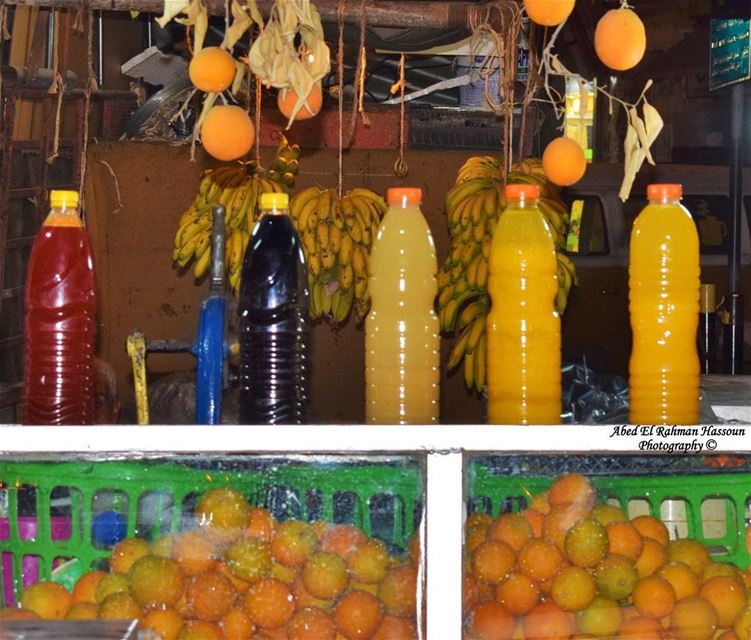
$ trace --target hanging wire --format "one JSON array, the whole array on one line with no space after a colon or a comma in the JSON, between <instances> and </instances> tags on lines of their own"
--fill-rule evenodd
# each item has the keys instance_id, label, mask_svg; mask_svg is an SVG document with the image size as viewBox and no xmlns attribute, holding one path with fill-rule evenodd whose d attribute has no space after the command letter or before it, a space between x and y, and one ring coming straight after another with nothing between
<instances>
[{"instance_id":1,"label":"hanging wire","mask_svg":"<svg viewBox=\"0 0 751 640\"><path fill-rule=\"evenodd\" d=\"M337 12L338 30L337 68L338 78L338 124L339 128L338 132L339 136L338 155L338 195L341 200L343 190L343 104L344 72L343 55L344 39L343 35L344 25L345 4L344 0L338 0L338 8Z\"/></svg>"},{"instance_id":2,"label":"hanging wire","mask_svg":"<svg viewBox=\"0 0 751 640\"><path fill-rule=\"evenodd\" d=\"M404 133L405 123L405 102L404 98L405 88L405 55L403 52L400 57L399 70L399 80L397 84L400 94L400 126L399 149L399 155L394 164L394 173L398 178L403 179L408 175L408 166L406 162L404 149L405 145L405 137Z\"/></svg>"}]
</instances>

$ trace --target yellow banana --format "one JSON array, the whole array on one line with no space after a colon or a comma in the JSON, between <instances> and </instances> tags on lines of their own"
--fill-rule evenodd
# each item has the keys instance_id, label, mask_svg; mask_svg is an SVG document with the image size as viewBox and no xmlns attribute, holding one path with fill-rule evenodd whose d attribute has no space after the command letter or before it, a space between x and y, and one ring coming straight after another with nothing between
<instances>
[{"instance_id":1,"label":"yellow banana","mask_svg":"<svg viewBox=\"0 0 751 640\"><path fill-rule=\"evenodd\" d=\"M340 287L344 290L348 290L353 286L354 273L353 269L351 265L344 265L339 268L338 280Z\"/></svg>"},{"instance_id":2,"label":"yellow banana","mask_svg":"<svg viewBox=\"0 0 751 640\"><path fill-rule=\"evenodd\" d=\"M487 342L486 332L483 332L474 351L474 385L478 392L482 392L484 385L485 387L486 372Z\"/></svg>"},{"instance_id":3,"label":"yellow banana","mask_svg":"<svg viewBox=\"0 0 751 640\"><path fill-rule=\"evenodd\" d=\"M195 265L194 270L194 275L196 279L200 279L206 272L209 266L211 257L211 252L208 247L198 258Z\"/></svg>"},{"instance_id":4,"label":"yellow banana","mask_svg":"<svg viewBox=\"0 0 751 640\"><path fill-rule=\"evenodd\" d=\"M466 328L460 333L459 337L452 348L447 365L448 370L454 369L461 361L461 360L465 355L465 347L470 332L470 328Z\"/></svg>"},{"instance_id":5,"label":"yellow banana","mask_svg":"<svg viewBox=\"0 0 751 640\"><path fill-rule=\"evenodd\" d=\"M318 205L316 209L319 219L323 221L327 220L330 215L331 211L332 191L327 189L321 192L317 201Z\"/></svg>"},{"instance_id":6,"label":"yellow banana","mask_svg":"<svg viewBox=\"0 0 751 640\"><path fill-rule=\"evenodd\" d=\"M297 219L292 221L299 232L308 228L308 220L310 216L317 209L317 196L307 201L304 206L300 210Z\"/></svg>"},{"instance_id":7,"label":"yellow banana","mask_svg":"<svg viewBox=\"0 0 751 640\"><path fill-rule=\"evenodd\" d=\"M476 317L471 326L470 331L465 348L465 353L472 353L476 348L480 340L480 337L486 332L486 319L484 315L480 317Z\"/></svg>"},{"instance_id":8,"label":"yellow banana","mask_svg":"<svg viewBox=\"0 0 751 640\"><path fill-rule=\"evenodd\" d=\"M345 231L341 238L341 245L339 251L339 263L343 265L349 264L352 262L354 250L354 242L351 235Z\"/></svg>"},{"instance_id":9,"label":"yellow banana","mask_svg":"<svg viewBox=\"0 0 751 640\"><path fill-rule=\"evenodd\" d=\"M366 254L363 248L358 245L354 250L353 258L352 263L353 268L356 275L367 277L367 261Z\"/></svg>"},{"instance_id":10,"label":"yellow banana","mask_svg":"<svg viewBox=\"0 0 751 640\"><path fill-rule=\"evenodd\" d=\"M301 212L309 202L317 200L320 193L320 188L314 186L306 189L296 195L290 203L290 215L293 220L297 220L299 217Z\"/></svg>"},{"instance_id":11,"label":"yellow banana","mask_svg":"<svg viewBox=\"0 0 751 640\"><path fill-rule=\"evenodd\" d=\"M354 294L357 299L362 299L366 295L367 291L367 278L359 276L355 278Z\"/></svg>"},{"instance_id":12,"label":"yellow banana","mask_svg":"<svg viewBox=\"0 0 751 640\"><path fill-rule=\"evenodd\" d=\"M324 219L319 222L316 228L317 247L322 250L323 249L329 249L330 228L330 224Z\"/></svg>"},{"instance_id":13,"label":"yellow banana","mask_svg":"<svg viewBox=\"0 0 751 640\"><path fill-rule=\"evenodd\" d=\"M329 244L332 250L336 253L340 253L341 246L342 244L343 236L349 234L343 234L340 228L339 228L332 223L329 227Z\"/></svg>"},{"instance_id":14,"label":"yellow banana","mask_svg":"<svg viewBox=\"0 0 751 640\"><path fill-rule=\"evenodd\" d=\"M483 258L480 261L477 270L477 275L476 288L483 290L487 289L487 285L489 264L487 260Z\"/></svg>"}]
</instances>

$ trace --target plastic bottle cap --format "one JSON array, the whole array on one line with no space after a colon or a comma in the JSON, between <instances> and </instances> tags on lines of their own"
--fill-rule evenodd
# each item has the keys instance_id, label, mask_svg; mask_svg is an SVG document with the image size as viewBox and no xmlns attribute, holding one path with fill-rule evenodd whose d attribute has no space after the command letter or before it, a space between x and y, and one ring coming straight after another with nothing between
<instances>
[{"instance_id":1,"label":"plastic bottle cap","mask_svg":"<svg viewBox=\"0 0 751 640\"><path fill-rule=\"evenodd\" d=\"M682 196L682 185L678 184L650 184L647 188L647 196L649 200L674 199L680 199Z\"/></svg>"},{"instance_id":2,"label":"plastic bottle cap","mask_svg":"<svg viewBox=\"0 0 751 640\"><path fill-rule=\"evenodd\" d=\"M513 199L518 199L522 198L529 199L537 199L540 195L540 189L538 185L520 184L510 184L505 186L504 194L506 198Z\"/></svg>"},{"instance_id":3,"label":"plastic bottle cap","mask_svg":"<svg viewBox=\"0 0 751 640\"><path fill-rule=\"evenodd\" d=\"M53 208L78 208L79 204L79 197L78 192L70 190L54 190L50 192L50 206Z\"/></svg>"},{"instance_id":4,"label":"plastic bottle cap","mask_svg":"<svg viewBox=\"0 0 751 640\"><path fill-rule=\"evenodd\" d=\"M418 205L422 203L422 193L420 188L408 187L401 187L399 188L390 188L387 192L387 200L389 205L397 206Z\"/></svg>"},{"instance_id":5,"label":"plastic bottle cap","mask_svg":"<svg viewBox=\"0 0 751 640\"><path fill-rule=\"evenodd\" d=\"M284 193L262 193L260 200L260 208L264 210L273 209L279 210L288 208L289 200L289 196Z\"/></svg>"}]
</instances>

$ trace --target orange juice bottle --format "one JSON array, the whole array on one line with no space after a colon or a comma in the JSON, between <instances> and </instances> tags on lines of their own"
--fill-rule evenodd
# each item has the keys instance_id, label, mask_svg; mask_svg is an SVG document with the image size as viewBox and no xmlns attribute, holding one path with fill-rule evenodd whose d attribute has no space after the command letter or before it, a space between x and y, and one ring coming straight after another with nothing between
<instances>
[{"instance_id":1,"label":"orange juice bottle","mask_svg":"<svg viewBox=\"0 0 751 640\"><path fill-rule=\"evenodd\" d=\"M434 301L437 294L437 263L434 243L427 223L420 209L422 190L415 188L391 188L387 195L389 208L380 226L370 254L368 289L372 299L372 308L365 322L365 414L367 423L402 424L418 424L437 423L439 419L440 359L439 321L434 309Z\"/></svg>"},{"instance_id":2,"label":"orange juice bottle","mask_svg":"<svg viewBox=\"0 0 751 640\"><path fill-rule=\"evenodd\" d=\"M682 186L673 184L654 184L647 187L649 203L638 215L631 233L629 267L629 303L632 332L632 351L629 368L630 423L693 424L699 420L699 387L700 367L696 343L699 307L700 273L698 234L690 213L680 203Z\"/></svg>"},{"instance_id":3,"label":"orange juice bottle","mask_svg":"<svg viewBox=\"0 0 751 640\"><path fill-rule=\"evenodd\" d=\"M559 424L561 411L561 352L560 319L554 303L558 286L556 274L557 264L555 249L549 225L535 203L539 195L539 186L516 184L505 187L507 207L501 216L494 232L489 259L488 291L491 299L491 308L487 318L487 364L488 422L492 424Z\"/></svg>"}]
</instances>

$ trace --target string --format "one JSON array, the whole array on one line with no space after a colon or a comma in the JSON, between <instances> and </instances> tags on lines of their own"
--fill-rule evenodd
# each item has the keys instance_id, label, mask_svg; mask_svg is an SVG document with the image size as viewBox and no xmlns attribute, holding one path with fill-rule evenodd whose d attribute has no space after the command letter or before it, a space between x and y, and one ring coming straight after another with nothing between
<instances>
[{"instance_id":1,"label":"string","mask_svg":"<svg viewBox=\"0 0 751 640\"><path fill-rule=\"evenodd\" d=\"M394 173L398 178L403 179L408 175L408 167L406 161L404 152L405 140L404 130L405 118L405 102L404 98L405 86L405 53L400 54L399 73L399 80L398 85L400 93L400 128L399 151L399 155L394 165Z\"/></svg>"},{"instance_id":2,"label":"string","mask_svg":"<svg viewBox=\"0 0 751 640\"><path fill-rule=\"evenodd\" d=\"M58 9L53 9L52 14L53 26L53 40L52 44L53 60L53 80L49 90L50 94L57 93L57 100L53 144L51 152L46 161L50 166L59 155L59 146L62 102L65 86L61 75L59 71L59 23L60 17Z\"/></svg>"},{"instance_id":3,"label":"string","mask_svg":"<svg viewBox=\"0 0 751 640\"><path fill-rule=\"evenodd\" d=\"M338 0L337 21L338 19L338 40L337 61L338 83L338 123L339 127L338 164L338 195L341 200L343 189L343 95L344 83L343 74L344 70L343 59L343 55L344 39L343 34L344 26L345 0Z\"/></svg>"},{"instance_id":4,"label":"string","mask_svg":"<svg viewBox=\"0 0 751 640\"><path fill-rule=\"evenodd\" d=\"M355 75L358 86L361 82L364 90L364 71L366 56L362 55L365 49L366 13L366 0L361 0L360 9L360 19L359 48L360 54L357 61ZM358 106L361 102L358 90L355 90L353 98L353 104L349 130L345 146L349 147L352 142L356 125L356 120L358 112Z\"/></svg>"},{"instance_id":5,"label":"string","mask_svg":"<svg viewBox=\"0 0 751 640\"><path fill-rule=\"evenodd\" d=\"M256 168L260 168L260 148L261 126L261 107L262 89L260 77L256 76L255 83L255 128L256 132L255 155Z\"/></svg>"},{"instance_id":6,"label":"string","mask_svg":"<svg viewBox=\"0 0 751 640\"><path fill-rule=\"evenodd\" d=\"M84 91L84 111L82 141L80 178L79 193L79 201L83 204L83 195L86 170L86 161L88 142L89 120L89 113L92 91L96 88L97 84L93 66L93 10L90 4L87 8L88 25L87 44L87 56L88 76Z\"/></svg>"}]
</instances>

